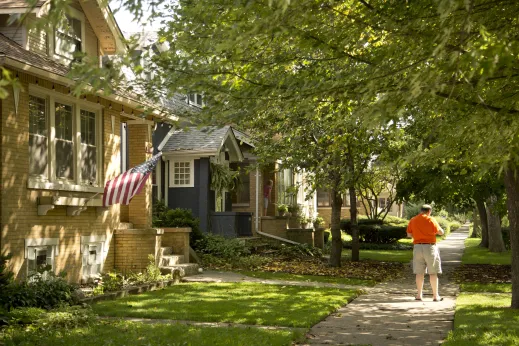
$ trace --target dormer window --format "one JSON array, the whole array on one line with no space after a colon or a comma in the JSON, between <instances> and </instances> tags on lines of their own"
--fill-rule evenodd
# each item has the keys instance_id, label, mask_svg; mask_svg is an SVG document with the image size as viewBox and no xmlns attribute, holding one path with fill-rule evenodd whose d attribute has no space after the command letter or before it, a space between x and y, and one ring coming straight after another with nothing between
<instances>
[{"instance_id":1,"label":"dormer window","mask_svg":"<svg viewBox=\"0 0 519 346\"><path fill-rule=\"evenodd\" d=\"M187 100L188 104L193 105L199 107L203 107L205 104L203 100L203 96L202 94L192 93L193 94L188 94L188 96Z\"/></svg>"},{"instance_id":2,"label":"dormer window","mask_svg":"<svg viewBox=\"0 0 519 346\"><path fill-rule=\"evenodd\" d=\"M55 38L54 53L59 56L69 60L74 60L74 53L82 51L82 22L78 19L66 16L67 27L61 29L57 29L55 33Z\"/></svg>"},{"instance_id":3,"label":"dormer window","mask_svg":"<svg viewBox=\"0 0 519 346\"><path fill-rule=\"evenodd\" d=\"M51 41L51 51L55 57L63 63L69 63L74 60L74 54L78 52L85 52L85 18L83 13L74 9L70 8L70 12L65 17L63 26L57 27L54 33L53 38Z\"/></svg>"}]
</instances>

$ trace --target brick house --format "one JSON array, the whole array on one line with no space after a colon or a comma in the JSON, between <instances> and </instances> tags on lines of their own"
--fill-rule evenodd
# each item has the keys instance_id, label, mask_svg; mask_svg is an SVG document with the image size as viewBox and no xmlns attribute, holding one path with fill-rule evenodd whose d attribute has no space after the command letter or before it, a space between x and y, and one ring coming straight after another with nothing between
<instances>
[{"instance_id":1,"label":"brick house","mask_svg":"<svg viewBox=\"0 0 519 346\"><path fill-rule=\"evenodd\" d=\"M69 87L74 83L66 75L74 53L78 50L100 59L126 50L122 35L110 10L97 0L72 1L67 16L69 30L37 31L30 25L45 12L45 1L38 1L22 24L10 24L9 18L26 12L28 5L24 0L9 0L0 2L0 66L10 71L20 82L20 87L10 87L8 97L0 101L1 122L0 127L1 147L0 254L13 256L8 264L18 279L24 279L42 265L50 265L55 273L66 270L68 280L74 282L84 281L103 271L118 270L143 270L149 253L157 255L165 242L185 247L177 250L186 253L185 234L166 234L161 230L151 229L152 183L148 181L140 194L135 197L128 206L113 205L108 208L102 207L102 196L105 183L125 170L149 159L153 126L159 121L172 120L171 115L157 112L144 116L139 115L147 101L123 91L104 97L92 89L79 98L71 96Z\"/></svg>"}]
</instances>

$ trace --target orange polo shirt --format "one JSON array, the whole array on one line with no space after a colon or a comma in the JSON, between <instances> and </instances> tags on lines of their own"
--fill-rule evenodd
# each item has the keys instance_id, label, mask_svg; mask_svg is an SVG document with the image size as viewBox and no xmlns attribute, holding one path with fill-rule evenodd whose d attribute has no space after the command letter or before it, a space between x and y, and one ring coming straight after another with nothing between
<instances>
[{"instance_id":1,"label":"orange polo shirt","mask_svg":"<svg viewBox=\"0 0 519 346\"><path fill-rule=\"evenodd\" d=\"M411 219L408 225L407 229L407 233L413 234L413 244L422 243L436 243L436 234L439 233L440 227L435 219L425 214L421 213Z\"/></svg>"}]
</instances>

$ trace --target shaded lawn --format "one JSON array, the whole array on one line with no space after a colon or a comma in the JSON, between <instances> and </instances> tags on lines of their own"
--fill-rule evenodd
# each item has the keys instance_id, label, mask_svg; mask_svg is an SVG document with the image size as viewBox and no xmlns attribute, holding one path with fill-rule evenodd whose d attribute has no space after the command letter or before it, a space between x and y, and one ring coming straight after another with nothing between
<instances>
[{"instance_id":1,"label":"shaded lawn","mask_svg":"<svg viewBox=\"0 0 519 346\"><path fill-rule=\"evenodd\" d=\"M412 261L413 251L411 250L360 250L360 260L369 260L387 262L395 262L406 263ZM342 256L351 259L351 250L347 249L343 249Z\"/></svg>"},{"instance_id":2,"label":"shaded lawn","mask_svg":"<svg viewBox=\"0 0 519 346\"><path fill-rule=\"evenodd\" d=\"M511 251L508 251L500 253L492 253L487 250L489 249L477 247L482 240L478 238L469 238L465 240L465 245L466 247L462 259L462 264L482 264L505 265L511 265Z\"/></svg>"},{"instance_id":3,"label":"shaded lawn","mask_svg":"<svg viewBox=\"0 0 519 346\"><path fill-rule=\"evenodd\" d=\"M443 345L465 345L469 346L478 345L515 345L519 344L519 310L510 309L511 298L511 294L489 293L485 294L477 293L462 293L457 297L454 327L454 331L449 333L447 340Z\"/></svg>"},{"instance_id":4,"label":"shaded lawn","mask_svg":"<svg viewBox=\"0 0 519 346\"><path fill-rule=\"evenodd\" d=\"M344 290L333 288L322 288L291 286L270 285L251 283L185 283L166 288L161 290L128 297L111 301L103 301L93 305L93 311L102 316L133 317L214 322L226 322L275 326L302 327L309 327L320 321L332 312L358 295L356 290Z\"/></svg>"},{"instance_id":5,"label":"shaded lawn","mask_svg":"<svg viewBox=\"0 0 519 346\"><path fill-rule=\"evenodd\" d=\"M480 283L472 282L470 283L463 283L459 286L462 292L485 292L506 293L512 293L512 283Z\"/></svg>"},{"instance_id":6,"label":"shaded lawn","mask_svg":"<svg viewBox=\"0 0 519 346\"><path fill-rule=\"evenodd\" d=\"M375 286L376 282L377 281L364 279L355 278L333 277L329 276L309 275L302 275L280 272L266 272L244 271L239 272L243 274L252 277L264 279L276 280L297 281L316 282L337 284L350 285Z\"/></svg>"},{"instance_id":7,"label":"shaded lawn","mask_svg":"<svg viewBox=\"0 0 519 346\"><path fill-rule=\"evenodd\" d=\"M195 346L202 345L221 346L234 345L238 346L245 345L257 346L270 345L292 345L292 341L299 340L304 340L304 333L300 330L263 330L255 328L217 327L203 327L174 324L148 324L125 321L116 321L114 322L100 322L90 326L71 329L55 329L37 332L20 328L0 339L0 343L4 342L5 346L16 345L67 345L81 346L102 345L169 346Z\"/></svg>"}]
</instances>

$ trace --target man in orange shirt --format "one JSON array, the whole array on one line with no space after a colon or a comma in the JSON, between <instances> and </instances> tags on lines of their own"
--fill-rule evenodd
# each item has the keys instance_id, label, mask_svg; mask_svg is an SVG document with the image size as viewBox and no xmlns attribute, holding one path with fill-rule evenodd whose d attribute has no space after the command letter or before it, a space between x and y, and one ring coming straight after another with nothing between
<instances>
[{"instance_id":1,"label":"man in orange shirt","mask_svg":"<svg viewBox=\"0 0 519 346\"><path fill-rule=\"evenodd\" d=\"M414 248L413 251L413 271L416 276L417 295L415 300L422 300L422 293L425 273L428 272L433 293L433 301L439 301L443 300L438 293L438 274L442 273L441 266L441 261L439 251L436 244L436 235L443 235L444 232L435 219L431 217L432 206L426 204L422 206L421 213L411 219L407 228L407 236L413 239Z\"/></svg>"}]
</instances>

